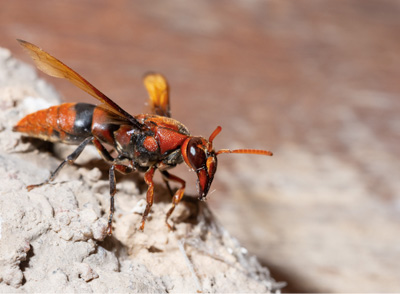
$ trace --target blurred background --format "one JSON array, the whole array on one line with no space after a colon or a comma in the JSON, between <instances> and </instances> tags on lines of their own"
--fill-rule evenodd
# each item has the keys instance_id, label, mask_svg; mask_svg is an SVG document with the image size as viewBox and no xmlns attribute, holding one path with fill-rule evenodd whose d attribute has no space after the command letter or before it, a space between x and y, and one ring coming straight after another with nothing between
<instances>
[{"instance_id":1,"label":"blurred background","mask_svg":"<svg viewBox=\"0 0 400 294\"><path fill-rule=\"evenodd\" d=\"M271 0L137 1L127 0L69 1L22 0L18 1L2 1L0 12L0 46L10 49L15 56L32 64L14 39L20 38L38 45L70 66L132 114L143 113L147 94L142 84L142 76L149 71L161 72L168 78L171 88L173 117L186 125L193 134L208 137L219 124L224 130L215 140L216 148L257 148L273 150L273 158L250 155L220 155L218 170L208 202L220 222L271 270L273 277L289 282L285 292L394 292L400 290L400 163L400 2L396 0L355 0L339 1L317 0ZM46 77L64 97L65 101L96 101L67 82ZM188 181L188 194L195 195L195 175L182 166L174 173Z\"/></svg>"}]
</instances>

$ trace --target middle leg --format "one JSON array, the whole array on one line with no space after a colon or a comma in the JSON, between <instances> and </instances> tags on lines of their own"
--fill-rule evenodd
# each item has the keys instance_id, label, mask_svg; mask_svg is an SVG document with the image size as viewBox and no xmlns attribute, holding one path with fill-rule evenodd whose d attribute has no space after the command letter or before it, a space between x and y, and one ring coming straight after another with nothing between
<instances>
[{"instance_id":1,"label":"middle leg","mask_svg":"<svg viewBox=\"0 0 400 294\"><path fill-rule=\"evenodd\" d=\"M108 235L112 235L112 221L115 209L114 204L114 196L116 193L116 182L115 171L117 170L123 174L127 174L132 172L136 169L132 166L123 165L119 163L118 159L113 158L105 147L101 143L97 138L93 138L93 143L96 148L104 160L108 162L111 166L109 170L110 196L110 211L108 220L107 233Z\"/></svg>"},{"instance_id":2,"label":"middle leg","mask_svg":"<svg viewBox=\"0 0 400 294\"><path fill-rule=\"evenodd\" d=\"M156 166L151 166L147 171L144 176L144 179L148 187L146 198L147 204L144 212L142 218L140 229L141 231L142 229L143 232L146 219L150 211L150 209L153 203L154 197L154 185L153 178L156 168Z\"/></svg>"}]
</instances>

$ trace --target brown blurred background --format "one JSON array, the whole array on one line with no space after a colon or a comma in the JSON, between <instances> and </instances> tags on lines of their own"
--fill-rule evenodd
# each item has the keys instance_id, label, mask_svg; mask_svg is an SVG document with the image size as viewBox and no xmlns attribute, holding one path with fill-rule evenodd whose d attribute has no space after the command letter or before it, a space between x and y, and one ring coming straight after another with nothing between
<instances>
[{"instance_id":1,"label":"brown blurred background","mask_svg":"<svg viewBox=\"0 0 400 294\"><path fill-rule=\"evenodd\" d=\"M168 77L172 90L172 114L195 134L209 136L218 124L224 131L215 139L216 148L263 148L275 151L272 158L243 155L222 155L209 203L220 222L269 268L276 279L288 281L289 285L284 291L309 292L392 292L400 290L400 166L399 162L400 150L400 2L396 0L359 0L337 1L322 0L270 1L265 0L187 1L181 0L159 1L97 0L67 1L1 1L0 18L0 46L9 48L16 57L31 62L16 42L16 38L24 39L40 46L73 68L132 114L142 113L147 95L140 79L147 71L159 71ZM45 77L62 93L66 101L95 101L67 82ZM195 176L182 166L175 173L188 181L188 194L195 194Z\"/></svg>"}]
</instances>

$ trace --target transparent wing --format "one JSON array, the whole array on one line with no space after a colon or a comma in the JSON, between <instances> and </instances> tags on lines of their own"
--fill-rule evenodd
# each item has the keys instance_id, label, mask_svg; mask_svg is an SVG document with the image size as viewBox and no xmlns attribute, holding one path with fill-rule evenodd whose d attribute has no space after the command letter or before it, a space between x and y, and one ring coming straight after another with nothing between
<instances>
[{"instance_id":1,"label":"transparent wing","mask_svg":"<svg viewBox=\"0 0 400 294\"><path fill-rule=\"evenodd\" d=\"M117 115L121 118L130 122L135 126L139 128L143 125L113 101L96 88L80 75L66 65L37 46L26 41L21 40L17 40L20 44L29 54L35 63L38 69L51 76L58 78L63 78L68 80L77 87L86 92L103 103L101 106L113 113Z\"/></svg>"}]
</instances>

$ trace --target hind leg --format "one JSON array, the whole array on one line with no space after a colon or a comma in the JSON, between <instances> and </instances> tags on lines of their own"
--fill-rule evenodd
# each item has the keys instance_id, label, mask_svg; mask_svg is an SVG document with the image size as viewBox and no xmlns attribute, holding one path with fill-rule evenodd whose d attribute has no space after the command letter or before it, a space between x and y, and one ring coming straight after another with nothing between
<instances>
[{"instance_id":1,"label":"hind leg","mask_svg":"<svg viewBox=\"0 0 400 294\"><path fill-rule=\"evenodd\" d=\"M29 192L33 189L49 183L50 182L56 177L59 172L67 163L69 164L73 164L74 162L79 156L87 145L89 143L92 141L93 137L88 137L79 145L75 151L68 156L56 169L54 172L52 172L49 178L43 182L39 184L34 185L30 185L26 187Z\"/></svg>"}]
</instances>

